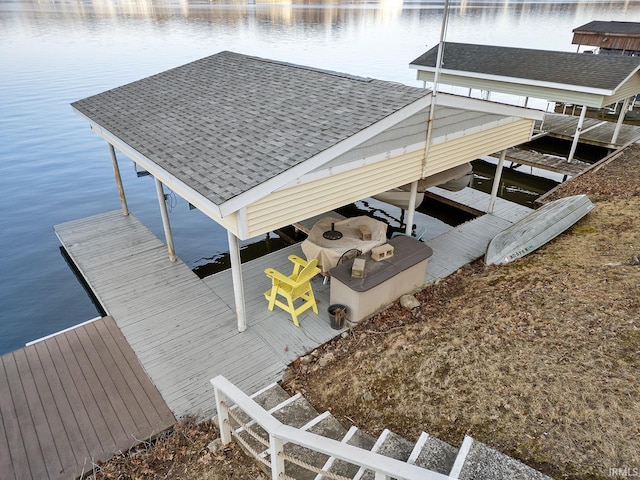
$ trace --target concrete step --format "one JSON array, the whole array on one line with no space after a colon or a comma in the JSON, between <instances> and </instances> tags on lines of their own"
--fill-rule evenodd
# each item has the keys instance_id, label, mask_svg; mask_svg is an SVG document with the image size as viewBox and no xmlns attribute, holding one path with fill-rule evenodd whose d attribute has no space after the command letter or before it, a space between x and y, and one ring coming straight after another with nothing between
<instances>
[{"instance_id":1,"label":"concrete step","mask_svg":"<svg viewBox=\"0 0 640 480\"><path fill-rule=\"evenodd\" d=\"M461 447L457 458L449 475L453 478L463 480L473 480L483 478L495 480L552 480L551 478L516 460L470 437L466 436Z\"/></svg>"},{"instance_id":2,"label":"concrete step","mask_svg":"<svg viewBox=\"0 0 640 480\"><path fill-rule=\"evenodd\" d=\"M251 395L251 398L263 408L268 411L290 398L290 396L281 386L276 383L273 383ZM237 405L232 405L231 409L239 419L240 418L243 423L250 421L250 417L245 413L237 409Z\"/></svg>"},{"instance_id":3,"label":"concrete step","mask_svg":"<svg viewBox=\"0 0 640 480\"><path fill-rule=\"evenodd\" d=\"M402 461L407 461L412 453L414 445L413 443L387 429L385 429L380 435L371 451ZM354 478L354 480L375 480L375 472L360 468Z\"/></svg>"},{"instance_id":4,"label":"concrete step","mask_svg":"<svg viewBox=\"0 0 640 480\"><path fill-rule=\"evenodd\" d=\"M343 438L347 431L329 412L325 412L300 428L316 434L339 441ZM294 444L284 444L284 451L285 454L302 461L321 470L327 463L329 456ZM289 461L285 461L285 468L287 475L298 480L314 480L318 474L313 471ZM268 451L264 454L268 457Z\"/></svg>"},{"instance_id":5,"label":"concrete step","mask_svg":"<svg viewBox=\"0 0 640 480\"><path fill-rule=\"evenodd\" d=\"M264 439L269 437L262 427L252 420L246 421L249 417L243 412L238 412L234 411L233 414L241 419L244 418L243 422L245 425L235 429L236 434L246 445L241 444L243 448L247 448L259 453L265 450L266 446L254 437L258 436ZM289 397L288 395L284 400L266 410L274 416L278 415L283 416L283 411L296 410L298 404L302 405L306 413L310 404L299 394ZM314 416L304 413L309 417L300 423L299 417L293 426L300 427L306 423L318 413ZM263 400L265 405L272 404L276 399L265 393L265 400ZM247 432L248 428L252 433ZM266 397L270 397L267 402Z\"/></svg>"},{"instance_id":6,"label":"concrete step","mask_svg":"<svg viewBox=\"0 0 640 480\"><path fill-rule=\"evenodd\" d=\"M410 456L407 462L448 476L452 468L459 450L445 442L424 432L423 432L416 443Z\"/></svg>"},{"instance_id":7,"label":"concrete step","mask_svg":"<svg viewBox=\"0 0 640 480\"><path fill-rule=\"evenodd\" d=\"M341 440L341 442L361 448L365 450L371 450L375 444L376 439L372 436L360 430L353 425ZM339 459L329 458L323 469L323 470L349 478L353 478L359 470L359 466L350 463ZM318 475L315 480L327 479L328 477Z\"/></svg>"}]
</instances>

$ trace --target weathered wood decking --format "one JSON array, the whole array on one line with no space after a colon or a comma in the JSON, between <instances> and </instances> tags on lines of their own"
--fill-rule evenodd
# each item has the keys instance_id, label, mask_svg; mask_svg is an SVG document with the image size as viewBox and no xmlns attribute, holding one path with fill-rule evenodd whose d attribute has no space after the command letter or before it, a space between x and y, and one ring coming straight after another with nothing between
<instances>
[{"instance_id":1,"label":"weathered wood decking","mask_svg":"<svg viewBox=\"0 0 640 480\"><path fill-rule=\"evenodd\" d=\"M620 129L618 137L615 144L610 143L616 126L616 122L604 121L592 118L585 118L582 127L582 132L579 138L579 142L612 149L616 148L631 142L640 140L640 127L623 124ZM542 127L542 131L550 136L567 140L572 140L577 128L579 117L567 115L549 113L545 115Z\"/></svg>"},{"instance_id":2,"label":"weathered wood decking","mask_svg":"<svg viewBox=\"0 0 640 480\"><path fill-rule=\"evenodd\" d=\"M567 157L563 157L545 154L529 150L517 148L508 148L505 160L514 164L530 166L539 168L571 177L578 175L592 166L591 164L575 159L570 163L567 161ZM491 155L497 160L499 156ZM569 151L566 152L568 157Z\"/></svg>"},{"instance_id":3,"label":"weathered wood decking","mask_svg":"<svg viewBox=\"0 0 640 480\"><path fill-rule=\"evenodd\" d=\"M162 398L145 373L134 353L111 318L105 317L44 339L19 350L3 355L0 360L0 478L5 479L69 479L91 470L93 463L111 457L114 452L128 449L142 439L148 439L172 426L176 421Z\"/></svg>"},{"instance_id":4,"label":"weathered wood decking","mask_svg":"<svg viewBox=\"0 0 640 480\"><path fill-rule=\"evenodd\" d=\"M331 339L337 332L330 327L322 292L329 288L317 279L315 289L320 298L319 307L325 315L303 314L299 330L294 326L287 314L281 311L268 312L262 294L270 285L263 271L266 266L288 269L286 255L292 253L303 254L298 245L261 258L258 266L254 262L243 266L249 329L240 334L237 329L231 281L215 289L200 279L180 260L174 263L169 262L165 245L133 216L126 217L116 211L56 226L55 231L74 262L104 308L115 320L151 378L175 415L194 414L209 416L214 410L213 392L208 381L215 375L222 374L250 393L277 379L288 363L299 355Z\"/></svg>"},{"instance_id":5,"label":"weathered wood decking","mask_svg":"<svg viewBox=\"0 0 640 480\"><path fill-rule=\"evenodd\" d=\"M231 272L224 271L201 280L182 262L169 263L165 246L133 216L125 217L118 211L55 226L56 233L106 311L113 317L154 383L176 416L187 414L210 415L214 410L213 392L209 385L210 378L221 373L249 394L278 379L292 360L326 342L340 332L331 329L327 309L329 302L329 286L318 277L313 283L320 314L307 311L301 317L299 329L294 326L288 314L280 310L268 311L263 294L271 285L264 273L265 268L272 267L286 272L292 267L286 257L292 253L302 255L300 244L294 245L243 264L243 272L248 329L242 333L237 332ZM495 215L485 215L434 238L425 237L434 250L427 272L426 282L430 283L455 271L465 264L482 256L490 239L530 210L498 199ZM485 206L489 195L469 189L457 194L461 202ZM431 189L444 195L452 193L439 189Z\"/></svg>"}]
</instances>

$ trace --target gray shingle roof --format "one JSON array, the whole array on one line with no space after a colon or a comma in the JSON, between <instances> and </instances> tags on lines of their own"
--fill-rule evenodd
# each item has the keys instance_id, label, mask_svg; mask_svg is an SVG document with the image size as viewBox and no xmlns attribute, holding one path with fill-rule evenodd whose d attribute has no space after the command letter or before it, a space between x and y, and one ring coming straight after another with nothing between
<instances>
[{"instance_id":1,"label":"gray shingle roof","mask_svg":"<svg viewBox=\"0 0 640 480\"><path fill-rule=\"evenodd\" d=\"M426 90L389 82L357 77L227 52L222 52L199 60L73 103L73 107L93 121L218 205L282 173L430 93Z\"/></svg>"},{"instance_id":2,"label":"gray shingle roof","mask_svg":"<svg viewBox=\"0 0 640 480\"><path fill-rule=\"evenodd\" d=\"M635 36L640 36L640 22L603 21L593 21L572 30L573 32L588 33L617 34Z\"/></svg>"},{"instance_id":3,"label":"gray shingle roof","mask_svg":"<svg viewBox=\"0 0 640 480\"><path fill-rule=\"evenodd\" d=\"M444 48L443 69L513 78L575 86L613 90L640 66L640 57L611 56L493 46L446 42ZM412 62L413 66L435 67L438 46L435 46Z\"/></svg>"}]
</instances>

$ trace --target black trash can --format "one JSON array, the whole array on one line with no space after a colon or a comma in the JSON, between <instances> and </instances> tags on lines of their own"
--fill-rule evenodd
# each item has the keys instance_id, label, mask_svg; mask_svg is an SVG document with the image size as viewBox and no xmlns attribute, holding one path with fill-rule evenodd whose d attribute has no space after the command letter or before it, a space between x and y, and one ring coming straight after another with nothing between
<instances>
[{"instance_id":1,"label":"black trash can","mask_svg":"<svg viewBox=\"0 0 640 480\"><path fill-rule=\"evenodd\" d=\"M346 323L348 312L348 307L344 305L338 304L333 304L328 307L328 310L330 321L331 326L333 329L340 330L344 328Z\"/></svg>"}]
</instances>

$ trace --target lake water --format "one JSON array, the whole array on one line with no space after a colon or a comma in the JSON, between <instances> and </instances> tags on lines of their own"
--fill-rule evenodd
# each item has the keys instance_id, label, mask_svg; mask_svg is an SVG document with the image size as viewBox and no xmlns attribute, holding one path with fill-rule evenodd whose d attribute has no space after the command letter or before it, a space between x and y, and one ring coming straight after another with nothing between
<instances>
[{"instance_id":1,"label":"lake water","mask_svg":"<svg viewBox=\"0 0 640 480\"><path fill-rule=\"evenodd\" d=\"M95 308L63 258L52 225L120 208L107 147L69 107L70 102L221 51L228 50L420 86L407 64L439 41L443 2L389 0L344 2L266 1L144 1L52 1L0 1L0 252L0 354L20 347L28 342L97 316ZM593 20L640 21L640 1L575 2L515 1L491 2L453 1L446 40L453 41L571 51L572 29ZM178 198L170 215L178 254L192 268L210 263L227 251L226 233ZM120 155L120 165L131 211L162 239L162 228L152 178L137 178L132 163Z\"/></svg>"}]
</instances>

